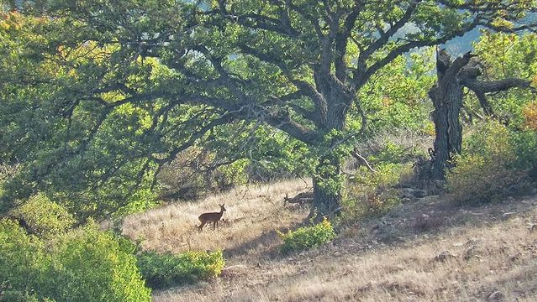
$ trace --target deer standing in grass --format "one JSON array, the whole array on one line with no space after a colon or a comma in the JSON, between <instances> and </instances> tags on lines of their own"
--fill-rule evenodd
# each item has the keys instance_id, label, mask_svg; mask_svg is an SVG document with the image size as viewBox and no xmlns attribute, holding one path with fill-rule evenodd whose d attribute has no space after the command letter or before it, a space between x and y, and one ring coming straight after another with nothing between
<instances>
[{"instance_id":1,"label":"deer standing in grass","mask_svg":"<svg viewBox=\"0 0 537 302\"><path fill-rule=\"evenodd\" d=\"M201 214L198 218L202 224L197 228L201 231L206 223L211 222L213 223L213 229L215 229L223 214L226 210L224 206L224 204L220 205L220 212L213 212L205 213Z\"/></svg>"}]
</instances>

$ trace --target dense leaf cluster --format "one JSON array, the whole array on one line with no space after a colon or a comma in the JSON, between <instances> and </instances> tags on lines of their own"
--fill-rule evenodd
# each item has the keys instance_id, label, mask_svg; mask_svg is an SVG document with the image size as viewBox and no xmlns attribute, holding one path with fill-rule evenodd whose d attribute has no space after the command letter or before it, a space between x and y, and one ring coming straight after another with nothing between
<instances>
[{"instance_id":1,"label":"dense leaf cluster","mask_svg":"<svg viewBox=\"0 0 537 302\"><path fill-rule=\"evenodd\" d=\"M33 235L29 235L13 221L5 219L0 221L0 284L2 293L0 298L26 299L53 301L150 301L150 290L146 288L136 265L136 260L133 254L133 247L129 244L121 243L110 234L99 231L96 226L88 226L72 232L56 237L54 241L45 241Z\"/></svg>"},{"instance_id":2,"label":"dense leaf cluster","mask_svg":"<svg viewBox=\"0 0 537 302\"><path fill-rule=\"evenodd\" d=\"M69 207L82 217L93 215L104 216L126 205L136 191L154 189L159 171L182 152L193 147L210 148L218 164L248 159L254 168L266 171L300 170L313 176L317 199L314 205L321 213L331 215L341 200L341 165L349 147L365 136L372 113L379 115L371 121L372 127L408 126L421 129L422 124L409 118L423 98L428 79L421 75L425 69L401 69L402 64L390 65L415 48L439 45L478 27L515 31L535 25L518 22L536 10L535 0L507 2L498 0L479 1L425 0L386 1L260 1L254 0L184 1L162 0L134 1L77 1L51 0L6 3L0 21L0 97L2 101L0 108L0 162L20 167L15 176L6 183L1 208L8 209L16 198L26 198L41 190L56 199L78 201ZM390 69L397 72L391 85L374 82ZM282 161L272 159L270 155L284 148L276 157L289 156ZM300 153L300 160L295 166L285 166L284 162L293 162ZM276 143L269 137L286 136ZM378 98L370 97L371 92L384 94ZM426 111L418 110L423 118Z\"/></svg>"},{"instance_id":3,"label":"dense leaf cluster","mask_svg":"<svg viewBox=\"0 0 537 302\"><path fill-rule=\"evenodd\" d=\"M331 223L326 218L319 223L311 226L298 228L297 230L288 232L284 234L280 232L278 233L283 240L283 243L279 250L284 254L301 251L324 244L335 238L335 233Z\"/></svg>"},{"instance_id":4,"label":"dense leaf cluster","mask_svg":"<svg viewBox=\"0 0 537 302\"><path fill-rule=\"evenodd\" d=\"M148 286L154 289L160 289L194 282L200 280L206 280L210 278L219 276L224 266L224 261L222 251L216 251L214 252L189 252L177 255L169 254L160 254L153 252L145 252L138 256L138 265L143 276Z\"/></svg>"}]
</instances>

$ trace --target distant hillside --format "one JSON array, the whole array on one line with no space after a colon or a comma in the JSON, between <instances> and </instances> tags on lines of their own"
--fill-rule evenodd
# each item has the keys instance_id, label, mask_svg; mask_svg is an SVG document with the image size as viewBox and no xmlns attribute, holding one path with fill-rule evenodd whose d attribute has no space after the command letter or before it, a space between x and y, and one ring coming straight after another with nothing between
<instances>
[{"instance_id":1,"label":"distant hillside","mask_svg":"<svg viewBox=\"0 0 537 302\"><path fill-rule=\"evenodd\" d=\"M469 51L473 50L472 43L478 40L481 34L479 28L477 28L461 36L463 37L458 37L450 41L444 45L449 53L455 56L465 53Z\"/></svg>"},{"instance_id":2,"label":"distant hillside","mask_svg":"<svg viewBox=\"0 0 537 302\"><path fill-rule=\"evenodd\" d=\"M478 40L481 35L482 28L478 27L462 36L451 40L443 46L447 47L448 52L455 56L465 53L473 49L472 44ZM527 18L523 20L520 24L524 24L537 23L537 14L533 13L535 14L530 14Z\"/></svg>"}]
</instances>

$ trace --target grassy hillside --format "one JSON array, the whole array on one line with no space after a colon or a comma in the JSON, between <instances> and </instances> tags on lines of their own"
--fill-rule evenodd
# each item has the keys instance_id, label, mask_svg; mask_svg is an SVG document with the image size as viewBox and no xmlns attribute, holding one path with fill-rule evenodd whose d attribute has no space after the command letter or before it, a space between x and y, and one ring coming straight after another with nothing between
<instances>
[{"instance_id":1,"label":"grassy hillside","mask_svg":"<svg viewBox=\"0 0 537 302\"><path fill-rule=\"evenodd\" d=\"M123 225L123 233L131 238L142 241L143 248L162 252L167 251L175 253L191 250L205 250L224 249L227 263L237 263L250 260L252 253L262 254L279 244L278 237L275 230L285 230L296 227L304 221L309 213L309 209L305 207L283 207L283 198L287 192L290 196L311 187L311 183L302 181L287 181L259 187L241 187L224 194L209 197L198 202L173 204L140 214L130 216L125 219ZM218 231L213 231L212 225L207 224L201 233L197 228L200 224L198 216L205 212L217 212L221 203L225 203L226 210L220 222Z\"/></svg>"},{"instance_id":2,"label":"grassy hillside","mask_svg":"<svg viewBox=\"0 0 537 302\"><path fill-rule=\"evenodd\" d=\"M129 217L124 221L124 233L133 238L144 238L143 245L146 249L177 252L190 250L224 248L227 263L221 277L211 281L154 293L154 301L426 301L537 301L537 228L537 198L533 196L482 206L455 206L444 197L428 197L402 206L379 219L352 224L341 228L339 237L331 244L310 251L283 257L277 253L280 242L274 231L294 228L305 220L308 209L293 206L283 207L283 196L303 190L306 184L301 181L289 181L268 186L238 189L227 194L208 198L199 203L171 205L146 213ZM225 222L216 232L209 228L200 233L195 229L198 215L207 210L216 211L221 202L226 202Z\"/></svg>"}]
</instances>

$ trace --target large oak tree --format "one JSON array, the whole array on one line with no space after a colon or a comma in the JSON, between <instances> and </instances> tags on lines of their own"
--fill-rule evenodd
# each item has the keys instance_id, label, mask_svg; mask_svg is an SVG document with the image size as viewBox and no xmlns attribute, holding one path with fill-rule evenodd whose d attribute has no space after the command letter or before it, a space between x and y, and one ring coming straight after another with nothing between
<instances>
[{"instance_id":1,"label":"large oak tree","mask_svg":"<svg viewBox=\"0 0 537 302\"><path fill-rule=\"evenodd\" d=\"M241 121L253 125L268 125L304 143L316 160L313 176L315 200L313 208L319 215L332 215L338 211L341 198L341 164L361 130L346 126L350 112L363 116L358 93L375 73L399 56L416 48L441 44L478 27L505 30L517 30L529 26L516 23L537 7L535 0L504 1L500 0L396 0L392 1L348 0L297 0L183 1L164 0L128 1L96 0L78 1L40 1L39 9L15 7L27 15L37 15L28 21L16 13L4 13L2 35L2 120L2 161L21 163L20 175L5 188L21 196L50 185L49 176L54 175L74 192L87 184L72 179L90 179L96 188L102 183L135 188L148 173L154 175L180 152L195 144L202 144L220 127Z\"/></svg>"}]
</instances>

